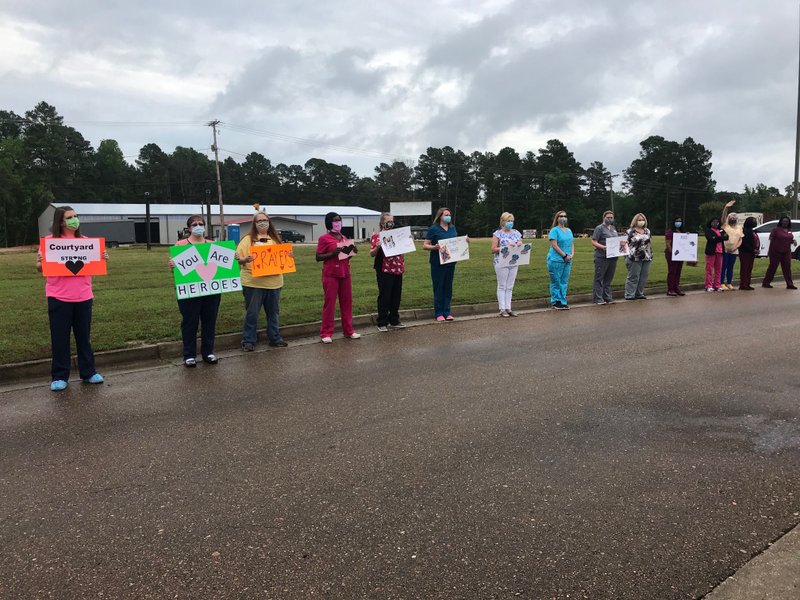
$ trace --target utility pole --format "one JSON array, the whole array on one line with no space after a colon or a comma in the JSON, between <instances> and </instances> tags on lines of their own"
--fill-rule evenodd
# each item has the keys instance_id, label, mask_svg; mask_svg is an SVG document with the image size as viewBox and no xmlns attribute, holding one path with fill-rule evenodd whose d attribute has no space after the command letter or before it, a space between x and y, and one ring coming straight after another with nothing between
<instances>
[{"instance_id":1,"label":"utility pole","mask_svg":"<svg viewBox=\"0 0 800 600\"><path fill-rule=\"evenodd\" d=\"M220 240L225 241L227 238L224 223L224 213L221 180L219 162L217 139L217 125L221 122L218 120L215 120L208 122L208 126L212 127L213 133L213 141L212 150L214 151L215 157L216 174L218 198L220 214Z\"/></svg>"},{"instance_id":2,"label":"utility pole","mask_svg":"<svg viewBox=\"0 0 800 600\"><path fill-rule=\"evenodd\" d=\"M150 198L150 192L145 192L146 210L145 222L146 228L146 246L148 251L152 250L151 249L151 221Z\"/></svg>"},{"instance_id":3,"label":"utility pole","mask_svg":"<svg viewBox=\"0 0 800 600\"><path fill-rule=\"evenodd\" d=\"M797 106L796 129L795 157L794 170L793 196L792 207L792 218L797 219L798 217L798 189L799 185L798 180L800 177L800 65L799 63L798 74L798 93ZM800 58L800 50L798 54Z\"/></svg>"},{"instance_id":4,"label":"utility pole","mask_svg":"<svg viewBox=\"0 0 800 600\"><path fill-rule=\"evenodd\" d=\"M619 176L619 174L609 174L610 194L610 200L611 212L616 215L614 207L614 198L615 200L613 189L613 179Z\"/></svg>"}]
</instances>

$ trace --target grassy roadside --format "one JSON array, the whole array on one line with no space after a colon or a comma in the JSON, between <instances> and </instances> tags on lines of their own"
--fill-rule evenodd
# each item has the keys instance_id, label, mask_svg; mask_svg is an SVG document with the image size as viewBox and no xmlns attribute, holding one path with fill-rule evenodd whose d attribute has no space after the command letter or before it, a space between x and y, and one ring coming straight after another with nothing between
<instances>
[{"instance_id":1,"label":"grassy roadside","mask_svg":"<svg viewBox=\"0 0 800 600\"><path fill-rule=\"evenodd\" d=\"M168 249L119 248L110 250L109 275L94 278L95 297L92 340L95 350L108 350L179 338L179 315L170 271L166 265ZM49 357L49 331L43 279L34 267L35 251L0 254L0 266L6 277L0 282L0 304L3 308L1 348L2 364ZM295 247L298 272L286 276L281 301L281 320L283 325L319 320L322 306L321 267L314 259L314 245ZM454 285L453 304L467 304L495 301L496 283L488 240L474 240L471 246L471 260L457 264ZM430 307L433 303L427 254L418 243L418 251L407 255L402 308ZM514 294L516 299L545 297L549 295L549 281L544 258L548 245L547 240L535 240L531 265L520 267ZM360 253L352 260L354 314L374 313L377 293L374 272L367 245L360 245ZM589 239L576 240L576 254L570 282L570 294L591 291L593 274L592 248ZM223 294L217 332L222 333L241 331L243 310L241 293ZM654 241L655 258L648 285L663 285L666 281L666 264L663 258L663 237ZM702 262L698 267L684 269L682 280L687 283L701 282L703 278ZM623 287L626 273L625 265L620 261L614 281L615 290ZM758 260L753 275L762 275L767 266L766 260Z\"/></svg>"}]
</instances>

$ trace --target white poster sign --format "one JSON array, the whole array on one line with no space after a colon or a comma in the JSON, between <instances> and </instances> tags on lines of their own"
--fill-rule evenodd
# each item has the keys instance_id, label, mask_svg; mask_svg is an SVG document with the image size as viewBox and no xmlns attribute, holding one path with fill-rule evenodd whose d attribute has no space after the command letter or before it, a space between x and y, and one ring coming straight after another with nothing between
<instances>
[{"instance_id":1,"label":"white poster sign","mask_svg":"<svg viewBox=\"0 0 800 600\"><path fill-rule=\"evenodd\" d=\"M45 261L53 263L65 264L70 261L75 260L81 260L85 263L93 262L97 262L101 260L101 246L99 238L63 238L46 238L44 247L45 249Z\"/></svg>"},{"instance_id":2,"label":"white poster sign","mask_svg":"<svg viewBox=\"0 0 800 600\"><path fill-rule=\"evenodd\" d=\"M439 240L439 258L442 265L469 259L469 244L467 240L467 235L458 237Z\"/></svg>"},{"instance_id":3,"label":"white poster sign","mask_svg":"<svg viewBox=\"0 0 800 600\"><path fill-rule=\"evenodd\" d=\"M698 235L686 233L674 233L672 243L672 261L697 262L698 240Z\"/></svg>"},{"instance_id":4,"label":"white poster sign","mask_svg":"<svg viewBox=\"0 0 800 600\"><path fill-rule=\"evenodd\" d=\"M416 251L416 249L410 226L400 228L382 231L379 232L379 237L384 256L391 257Z\"/></svg>"},{"instance_id":5,"label":"white poster sign","mask_svg":"<svg viewBox=\"0 0 800 600\"><path fill-rule=\"evenodd\" d=\"M605 239L606 251L606 258L614 258L628 255L628 239L624 236L618 236L616 237L609 237Z\"/></svg>"},{"instance_id":6,"label":"white poster sign","mask_svg":"<svg viewBox=\"0 0 800 600\"><path fill-rule=\"evenodd\" d=\"M502 246L498 255L498 266L503 267L509 267L523 265L529 265L531 256L532 247L531 243L524 243L520 246Z\"/></svg>"}]
</instances>

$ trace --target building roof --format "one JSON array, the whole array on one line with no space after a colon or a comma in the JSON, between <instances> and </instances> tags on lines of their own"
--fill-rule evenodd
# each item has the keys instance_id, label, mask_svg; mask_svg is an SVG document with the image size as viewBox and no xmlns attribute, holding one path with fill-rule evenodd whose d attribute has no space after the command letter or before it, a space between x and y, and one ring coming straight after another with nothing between
<instances>
[{"instance_id":1,"label":"building roof","mask_svg":"<svg viewBox=\"0 0 800 600\"><path fill-rule=\"evenodd\" d=\"M281 215L306 216L321 216L333 210L343 216L380 216L380 212L356 206L291 205L261 205L268 214ZM80 215L144 215L146 211L146 205L142 203L73 203L69 205ZM158 204L152 203L149 208L152 216L181 215L190 215L196 212L205 214L205 205L197 204ZM254 215L254 209L252 205L224 205L224 211L226 215ZM212 215L219 215L219 205L213 201L210 206ZM53 208L58 205L52 204Z\"/></svg>"}]
</instances>

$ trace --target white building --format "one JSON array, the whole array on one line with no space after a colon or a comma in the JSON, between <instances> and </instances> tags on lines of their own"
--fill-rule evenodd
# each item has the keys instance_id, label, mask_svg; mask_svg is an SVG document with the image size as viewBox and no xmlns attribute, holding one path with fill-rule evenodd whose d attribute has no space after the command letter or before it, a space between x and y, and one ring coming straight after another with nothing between
<instances>
[{"instance_id":1,"label":"white building","mask_svg":"<svg viewBox=\"0 0 800 600\"><path fill-rule=\"evenodd\" d=\"M270 215L277 230L294 230L304 235L307 243L315 241L325 232L324 217L327 212L336 212L342 217L343 231L348 237L356 239L367 239L379 229L380 212L354 206L314 206L275 205L260 207ZM72 203L71 207L76 211L81 223L96 223L90 235L109 238L101 232L106 224L110 233L120 221L133 222L136 243L146 243L146 204ZM194 204L150 204L151 242L155 244L172 245L177 241L186 224L188 217L194 214L206 214L206 206ZM224 205L225 224L240 223L243 235L247 230L246 224L241 221L256 214L252 205ZM55 208L62 204L50 204L38 218L39 234L43 237L50 232ZM220 225L218 204L211 204L213 239L219 239Z\"/></svg>"}]
</instances>

